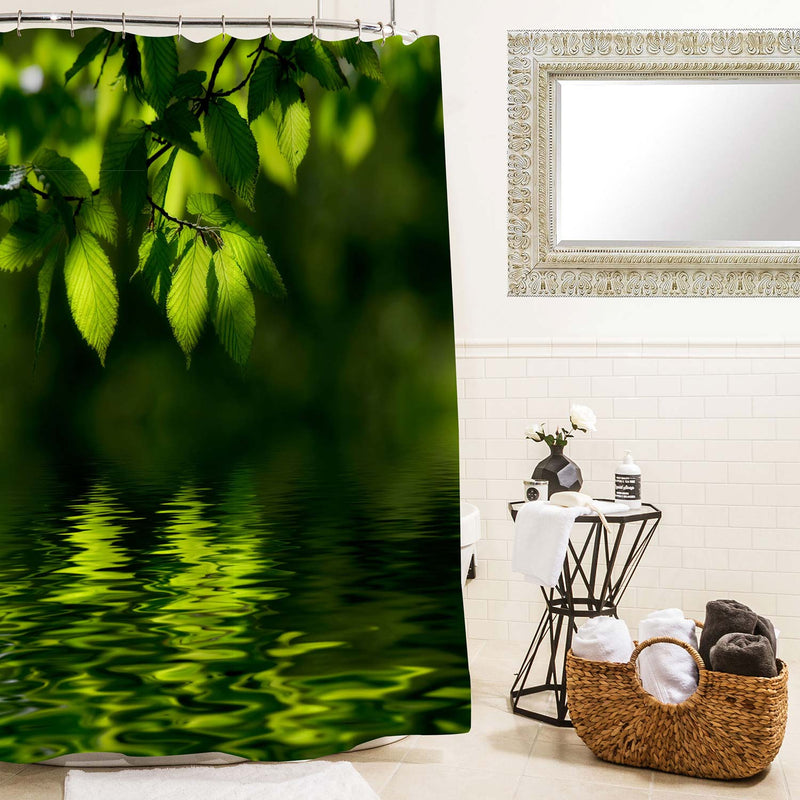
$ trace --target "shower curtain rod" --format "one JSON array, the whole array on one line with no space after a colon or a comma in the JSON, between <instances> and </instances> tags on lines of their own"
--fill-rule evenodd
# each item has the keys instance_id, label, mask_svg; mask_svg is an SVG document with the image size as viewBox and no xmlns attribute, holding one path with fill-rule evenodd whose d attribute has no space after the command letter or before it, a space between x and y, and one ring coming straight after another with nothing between
<instances>
[{"instance_id":1,"label":"shower curtain rod","mask_svg":"<svg viewBox=\"0 0 800 800\"><path fill-rule=\"evenodd\" d=\"M265 28L269 33L276 29L309 29L314 33L321 30L355 33L360 36L365 34L384 39L388 36L400 35L405 43L413 43L418 37L418 31L399 28L394 20L395 2L390 3L391 22L363 22L359 20L324 19L317 16L301 18L275 17L228 17L222 14L218 17L166 16L152 16L122 13L117 15L67 12L0 12L0 27L11 25L20 34L25 23L33 23L37 27L53 27L72 30L77 26L94 26L111 27L123 32L134 27L149 27L174 28L178 34L183 29L201 29L218 28L223 33L238 29Z\"/></svg>"}]
</instances>

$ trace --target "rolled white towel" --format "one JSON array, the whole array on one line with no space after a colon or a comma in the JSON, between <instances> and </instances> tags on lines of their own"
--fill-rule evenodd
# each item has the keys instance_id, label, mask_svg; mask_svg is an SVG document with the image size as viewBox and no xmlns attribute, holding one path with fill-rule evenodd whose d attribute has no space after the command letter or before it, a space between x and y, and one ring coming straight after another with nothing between
<instances>
[{"instance_id":1,"label":"rolled white towel","mask_svg":"<svg viewBox=\"0 0 800 800\"><path fill-rule=\"evenodd\" d=\"M634 648L633 642L627 626L622 620L607 616L597 616L589 619L575 632L572 643L572 650L574 655L583 659L599 661L624 663L628 661Z\"/></svg>"},{"instance_id":2,"label":"rolled white towel","mask_svg":"<svg viewBox=\"0 0 800 800\"><path fill-rule=\"evenodd\" d=\"M693 658L687 651L673 644L661 643L646 648L640 654L638 660L640 678L644 689L664 704L676 704L684 701L696 691L698 684L698 670ZM686 619L681 609L670 608L651 613L639 623L639 641L665 636L683 641L697 649L698 645L695 621Z\"/></svg>"}]
</instances>

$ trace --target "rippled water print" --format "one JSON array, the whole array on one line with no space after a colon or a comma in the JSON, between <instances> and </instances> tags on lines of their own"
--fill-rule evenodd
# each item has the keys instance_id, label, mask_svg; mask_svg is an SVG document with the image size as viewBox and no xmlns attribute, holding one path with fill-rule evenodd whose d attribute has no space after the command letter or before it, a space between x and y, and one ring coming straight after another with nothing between
<instances>
[{"instance_id":1,"label":"rippled water print","mask_svg":"<svg viewBox=\"0 0 800 800\"><path fill-rule=\"evenodd\" d=\"M117 751L132 756L164 756L219 751L258 760L302 759L334 753L382 736L463 732L470 724L469 682L460 577L456 385L438 41L340 46L313 41L153 40L101 31L32 31L3 37L0 49L0 761L30 762L78 752ZM247 158L231 163L227 136Z\"/></svg>"},{"instance_id":2,"label":"rippled water print","mask_svg":"<svg viewBox=\"0 0 800 800\"><path fill-rule=\"evenodd\" d=\"M223 750L254 758L289 758L334 752L380 735L455 730L468 720L468 687L464 681L460 635L447 612L459 583L451 536L443 548L442 531L453 525L452 515L423 504L410 513L379 492L373 495L351 475L343 497L327 497L295 475L296 495L273 495L270 473L247 467L214 485L179 479L173 488L121 486L99 469L86 485L51 484L41 496L46 508L4 522L0 562L2 704L0 708L0 746L27 761L73 752L106 751L153 755ZM318 509L352 502L353 520L329 518Z\"/></svg>"}]
</instances>

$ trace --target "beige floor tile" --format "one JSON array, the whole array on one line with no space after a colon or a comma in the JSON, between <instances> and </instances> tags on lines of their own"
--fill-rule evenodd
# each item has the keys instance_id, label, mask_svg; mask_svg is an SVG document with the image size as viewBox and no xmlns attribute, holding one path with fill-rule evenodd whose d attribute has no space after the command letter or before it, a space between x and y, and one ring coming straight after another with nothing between
<instances>
[{"instance_id":1,"label":"beige floor tile","mask_svg":"<svg viewBox=\"0 0 800 800\"><path fill-rule=\"evenodd\" d=\"M499 708L491 705L475 704L472 708L472 731L480 733L486 736L497 736L521 739L529 743L533 742L537 737L541 726L535 721L525 717L513 714L507 707Z\"/></svg>"},{"instance_id":2,"label":"beige floor tile","mask_svg":"<svg viewBox=\"0 0 800 800\"><path fill-rule=\"evenodd\" d=\"M10 779L24 769L26 765L7 762L0 762L0 784Z\"/></svg>"},{"instance_id":3,"label":"beige floor tile","mask_svg":"<svg viewBox=\"0 0 800 800\"><path fill-rule=\"evenodd\" d=\"M472 680L476 680L501 683L510 688L514 681L517 672L520 666L520 662L514 659L504 658L488 658L482 655L473 659L470 663L470 673Z\"/></svg>"},{"instance_id":4,"label":"beige floor tile","mask_svg":"<svg viewBox=\"0 0 800 800\"><path fill-rule=\"evenodd\" d=\"M67 770L63 768L28 765L9 780L0 784L0 800L63 800L63 785Z\"/></svg>"},{"instance_id":5,"label":"beige floor tile","mask_svg":"<svg viewBox=\"0 0 800 800\"><path fill-rule=\"evenodd\" d=\"M385 746L363 750L340 753L325 757L325 760L337 760L357 762L372 761L389 761L398 763L402 761L410 746L412 741L415 737L409 736L399 741Z\"/></svg>"},{"instance_id":6,"label":"beige floor tile","mask_svg":"<svg viewBox=\"0 0 800 800\"><path fill-rule=\"evenodd\" d=\"M519 779L518 775L505 775L495 772L434 764L410 764L403 763L381 793L381 800L513 800Z\"/></svg>"},{"instance_id":7,"label":"beige floor tile","mask_svg":"<svg viewBox=\"0 0 800 800\"><path fill-rule=\"evenodd\" d=\"M781 751L780 761L790 796L794 800L800 800L800 752L795 749L787 752Z\"/></svg>"},{"instance_id":8,"label":"beige floor tile","mask_svg":"<svg viewBox=\"0 0 800 800\"><path fill-rule=\"evenodd\" d=\"M536 742L524 770L524 775L549 779L563 779L565 775L569 775L571 780L578 782L594 783L647 790L651 786L652 773L647 770L615 765L599 760L582 744L545 740Z\"/></svg>"},{"instance_id":9,"label":"beige floor tile","mask_svg":"<svg viewBox=\"0 0 800 800\"><path fill-rule=\"evenodd\" d=\"M649 796L648 789L625 789L621 791L620 787L572 780L567 778L559 779L546 779L539 777L522 777L515 796L516 800L647 800Z\"/></svg>"},{"instance_id":10,"label":"beige floor tile","mask_svg":"<svg viewBox=\"0 0 800 800\"><path fill-rule=\"evenodd\" d=\"M477 680L473 680L472 685L472 700L473 706L481 705L503 710L510 710L510 700L509 696L510 684Z\"/></svg>"},{"instance_id":11,"label":"beige floor tile","mask_svg":"<svg viewBox=\"0 0 800 800\"><path fill-rule=\"evenodd\" d=\"M404 763L433 764L467 767L521 776L532 744L522 739L506 737L500 735L488 736L481 732L449 736L424 736L416 737L415 741L405 757Z\"/></svg>"},{"instance_id":12,"label":"beige floor tile","mask_svg":"<svg viewBox=\"0 0 800 800\"><path fill-rule=\"evenodd\" d=\"M399 767L399 763L395 762L363 761L361 762L352 762L354 767L369 784L376 793L381 794Z\"/></svg>"},{"instance_id":13,"label":"beige floor tile","mask_svg":"<svg viewBox=\"0 0 800 800\"><path fill-rule=\"evenodd\" d=\"M735 796L744 800L788 800L788 792L783 772L780 765L775 763L768 770L753 778L744 780L728 781L707 780L658 772L654 774L653 787L654 791L668 791L677 796L700 795L719 797L730 797Z\"/></svg>"},{"instance_id":14,"label":"beige floor tile","mask_svg":"<svg viewBox=\"0 0 800 800\"><path fill-rule=\"evenodd\" d=\"M707 794L688 794L680 792L666 791L654 791L651 795L651 800L721 800L719 795ZM741 800L748 800L744 794Z\"/></svg>"},{"instance_id":15,"label":"beige floor tile","mask_svg":"<svg viewBox=\"0 0 800 800\"><path fill-rule=\"evenodd\" d=\"M536 741L542 742L547 741L563 744L576 745L585 746L573 728L563 728L545 724L542 724L540 733Z\"/></svg>"},{"instance_id":16,"label":"beige floor tile","mask_svg":"<svg viewBox=\"0 0 800 800\"><path fill-rule=\"evenodd\" d=\"M380 793L393 775L409 750L410 744L416 737L408 737L400 741L383 747L360 751L333 755L319 760L340 761L347 761L353 764L354 766L376 792Z\"/></svg>"}]
</instances>

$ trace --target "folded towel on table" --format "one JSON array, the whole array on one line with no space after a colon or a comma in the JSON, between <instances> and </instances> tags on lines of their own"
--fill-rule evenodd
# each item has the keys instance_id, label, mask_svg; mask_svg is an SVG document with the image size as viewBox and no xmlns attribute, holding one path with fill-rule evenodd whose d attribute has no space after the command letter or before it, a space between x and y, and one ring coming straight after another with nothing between
<instances>
[{"instance_id":1,"label":"folded towel on table","mask_svg":"<svg viewBox=\"0 0 800 800\"><path fill-rule=\"evenodd\" d=\"M577 657L590 660L623 663L628 662L632 653L634 646L628 627L622 620L608 616L596 616L588 619L574 634L572 642L572 652Z\"/></svg>"},{"instance_id":2,"label":"folded towel on table","mask_svg":"<svg viewBox=\"0 0 800 800\"><path fill-rule=\"evenodd\" d=\"M629 506L621 502L615 501L594 500L593 508L590 510L594 512L598 511L606 515L618 514L627 512L631 510Z\"/></svg>"},{"instance_id":3,"label":"folded towel on table","mask_svg":"<svg viewBox=\"0 0 800 800\"><path fill-rule=\"evenodd\" d=\"M739 675L768 678L777 676L777 666L774 651L767 636L742 633L730 633L721 637L711 649L710 657L712 670Z\"/></svg>"},{"instance_id":4,"label":"folded towel on table","mask_svg":"<svg viewBox=\"0 0 800 800\"><path fill-rule=\"evenodd\" d=\"M721 637L729 633L753 633L759 620L758 615L747 606L734 600L726 599L722 599L708 602L706 606L706 615L699 645L699 652L708 668L712 668L710 661L710 653L711 649Z\"/></svg>"},{"instance_id":5,"label":"folded towel on table","mask_svg":"<svg viewBox=\"0 0 800 800\"><path fill-rule=\"evenodd\" d=\"M580 515L589 513L589 509L582 507L565 508L544 502L528 502L521 507L516 517L512 569L525 575L527 580L545 587L553 587L557 584L567 550L574 521Z\"/></svg>"},{"instance_id":6,"label":"folded towel on table","mask_svg":"<svg viewBox=\"0 0 800 800\"><path fill-rule=\"evenodd\" d=\"M637 660L640 677L644 689L663 703L674 704L681 703L694 693L698 685L698 670L694 660L688 652L674 644L666 643L659 643L648 647L641 652ZM639 641L660 637L670 637L685 642L694 648L698 648L695 621L686 619L681 609L672 608L654 612L641 620L639 627Z\"/></svg>"}]
</instances>

